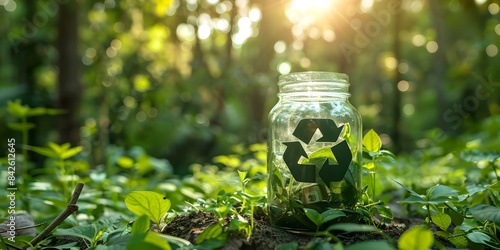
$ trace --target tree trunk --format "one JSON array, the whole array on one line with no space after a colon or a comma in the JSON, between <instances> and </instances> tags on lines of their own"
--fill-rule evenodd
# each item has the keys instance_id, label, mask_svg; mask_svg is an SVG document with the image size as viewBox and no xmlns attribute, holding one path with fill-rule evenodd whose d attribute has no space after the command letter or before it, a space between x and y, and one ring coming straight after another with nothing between
<instances>
[{"instance_id":1,"label":"tree trunk","mask_svg":"<svg viewBox=\"0 0 500 250\"><path fill-rule=\"evenodd\" d=\"M392 138L394 146L393 148L394 152L399 152L403 150L403 146L401 138L402 131L401 110L401 93L398 88L398 84L402 79L402 78L397 66L394 71L394 78L393 85L394 93L393 116L393 131ZM401 42L399 38L400 33L401 29L401 23L402 9L394 15L394 24L393 45L393 49L394 57L399 64L401 61Z\"/></svg>"},{"instance_id":2,"label":"tree trunk","mask_svg":"<svg viewBox=\"0 0 500 250\"><path fill-rule=\"evenodd\" d=\"M438 119L440 128L444 130L448 130L449 126L445 122L444 117L444 113L447 106L446 95L445 96L444 84L446 76L446 62L445 53L446 43L443 25L443 12L440 5L438 1L432 0L428 0L430 10L431 18L434 28L436 32L436 41L439 47L438 48L434 55L433 66L432 68L435 76L434 81L434 87L437 95L438 115Z\"/></svg>"},{"instance_id":3,"label":"tree trunk","mask_svg":"<svg viewBox=\"0 0 500 250\"><path fill-rule=\"evenodd\" d=\"M59 138L60 143L64 143L69 142L72 146L80 144L79 123L79 118L83 87L81 81L80 57L78 55L78 6L77 1L69 1L66 3L59 4L59 13L57 27L58 31L57 48L59 55L58 66L59 70L58 79L58 97L57 104L58 108L65 110L65 114L59 116L58 126Z\"/></svg>"}]
</instances>

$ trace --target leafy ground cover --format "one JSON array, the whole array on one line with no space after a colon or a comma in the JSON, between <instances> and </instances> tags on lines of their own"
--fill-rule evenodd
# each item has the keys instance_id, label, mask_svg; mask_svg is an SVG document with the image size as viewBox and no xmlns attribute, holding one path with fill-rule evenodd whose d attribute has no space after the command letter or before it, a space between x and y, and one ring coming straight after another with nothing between
<instances>
[{"instance_id":1,"label":"leafy ground cover","mask_svg":"<svg viewBox=\"0 0 500 250\"><path fill-rule=\"evenodd\" d=\"M10 237L8 227L2 231L1 249L206 249L445 249L449 248L468 249L500 249L500 170L500 140L498 132L500 117L496 116L488 119L458 136L451 137L438 130L431 131L426 139L416 143L421 147L407 155L395 155L383 149L379 136L371 129L363 138L364 150L363 200L352 210L329 210L322 212L297 206L297 211L311 228L311 234L294 234L274 228L270 225L266 205L266 146L262 144L246 146L238 145L233 148L234 154L215 157L211 164L196 164L190 167L190 175L182 177L175 176L168 161L151 157L142 148L129 148L109 147L106 152L107 162L105 166L89 167L83 148L51 143L44 147L26 146L18 155L17 166L29 169L15 173L18 191L16 209L25 211L34 218L35 231L29 235L17 234L15 238ZM36 129L24 119L31 115L58 113L54 110L32 109L12 101L9 112L20 118L21 123L11 124L9 128L22 131L24 144L29 146L28 129ZM45 168L35 169L26 156L29 150L46 157ZM0 215L9 221L8 209L1 209ZM2 172L1 180L7 180L7 172ZM6 168L9 159L4 159L1 164ZM355 214L356 223L350 219Z\"/></svg>"}]
</instances>

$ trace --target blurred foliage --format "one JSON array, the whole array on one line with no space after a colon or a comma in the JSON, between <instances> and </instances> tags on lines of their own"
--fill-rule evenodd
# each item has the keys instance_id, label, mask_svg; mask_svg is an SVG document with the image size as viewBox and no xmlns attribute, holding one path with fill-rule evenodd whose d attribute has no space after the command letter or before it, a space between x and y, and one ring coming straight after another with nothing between
<instances>
[{"instance_id":1,"label":"blurred foliage","mask_svg":"<svg viewBox=\"0 0 500 250\"><path fill-rule=\"evenodd\" d=\"M212 156L229 153L232 145L257 143L265 140L266 115L276 100L278 74L308 70L341 71L350 75L352 101L362 115L365 126L379 131L384 144L393 149L410 151L420 148L419 139L438 126L446 134L458 135L464 126L500 112L499 94L498 47L500 43L499 4L492 0L461 1L451 0L432 2L420 0L389 1L297 0L270 1L256 0L173 0L167 1L95 0L78 3L78 54L83 72L84 93L79 119L82 145L92 167L104 164L107 145L114 145L127 150L137 145L155 157L168 159L178 173L187 173L187 167L193 162L207 162ZM27 106L55 108L58 88L58 53L55 43L57 35L57 15L60 9L54 1L5 0L0 2L0 62L0 104L20 97ZM57 139L55 120L32 116L28 121L37 125L37 129L30 130L31 145L38 146ZM395 128L394 111L402 114L399 126L403 136L396 145L391 141ZM0 125L0 138L19 136ZM4 111L0 115L0 123L16 121ZM401 96L401 105L395 104L396 96ZM393 27L396 22L400 24L399 31Z\"/></svg>"}]
</instances>

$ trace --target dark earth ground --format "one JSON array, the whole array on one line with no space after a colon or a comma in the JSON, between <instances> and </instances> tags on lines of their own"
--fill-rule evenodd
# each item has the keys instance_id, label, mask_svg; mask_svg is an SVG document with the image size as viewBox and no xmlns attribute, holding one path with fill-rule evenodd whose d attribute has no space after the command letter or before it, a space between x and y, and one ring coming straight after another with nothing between
<instances>
[{"instance_id":1,"label":"dark earth ground","mask_svg":"<svg viewBox=\"0 0 500 250\"><path fill-rule=\"evenodd\" d=\"M222 249L228 250L243 249L258 249L260 250L273 249L280 244L293 242L297 242L299 246L304 246L311 241L314 237L309 235L295 234L273 227L268 220L266 216L256 216L255 225L252 236L248 238L242 233L234 233L229 235L227 243ZM167 224L162 233L182 238L194 243L198 235L207 227L218 222L218 218L215 214L198 211L185 216L179 216ZM403 232L414 225L423 223L422 219L396 219L389 225L385 225L379 228L387 235L397 241ZM352 244L358 242L384 239L382 235L378 233L352 233L350 234L341 234L336 236L346 245Z\"/></svg>"}]
</instances>

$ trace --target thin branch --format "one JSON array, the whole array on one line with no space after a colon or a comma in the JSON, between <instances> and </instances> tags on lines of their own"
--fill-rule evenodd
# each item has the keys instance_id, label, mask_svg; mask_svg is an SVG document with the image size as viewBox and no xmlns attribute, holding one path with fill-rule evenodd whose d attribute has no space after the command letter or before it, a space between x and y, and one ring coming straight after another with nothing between
<instances>
[{"instance_id":1,"label":"thin branch","mask_svg":"<svg viewBox=\"0 0 500 250\"><path fill-rule=\"evenodd\" d=\"M34 246L43 240L58 226L68 217L73 213L77 211L78 207L76 203L83 189L84 185L83 183L78 183L73 193L70 201L66 208L62 212L38 235L34 238L27 244L22 248L27 250L30 246Z\"/></svg>"}]
</instances>

